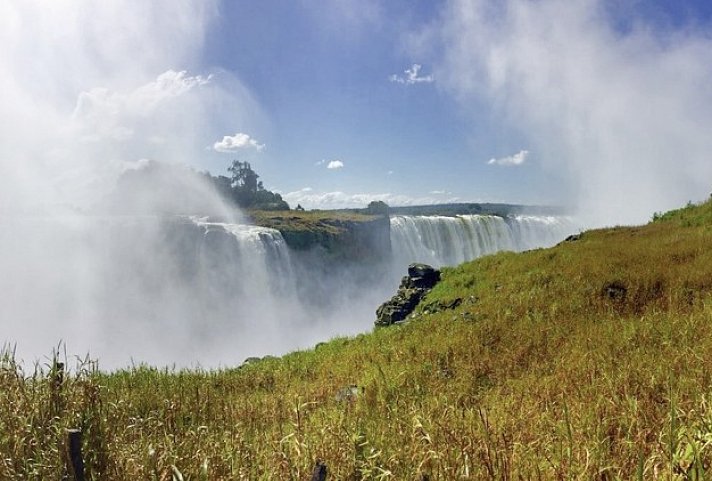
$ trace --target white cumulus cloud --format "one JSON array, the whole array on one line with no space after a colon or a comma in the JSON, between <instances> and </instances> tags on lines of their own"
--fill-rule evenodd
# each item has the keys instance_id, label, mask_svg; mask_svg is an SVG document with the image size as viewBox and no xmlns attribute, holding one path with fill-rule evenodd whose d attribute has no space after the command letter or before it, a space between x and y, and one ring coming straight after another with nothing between
<instances>
[{"instance_id":1,"label":"white cumulus cloud","mask_svg":"<svg viewBox=\"0 0 712 481\"><path fill-rule=\"evenodd\" d=\"M522 150L514 155L500 158L491 158L487 163L488 165L511 166L518 166L523 164L526 160L530 152L526 150Z\"/></svg>"},{"instance_id":2,"label":"white cumulus cloud","mask_svg":"<svg viewBox=\"0 0 712 481\"><path fill-rule=\"evenodd\" d=\"M327 165L327 169L331 169L332 170L336 169L340 169L344 167L344 163L342 161L338 160L331 160Z\"/></svg>"},{"instance_id":3,"label":"white cumulus cloud","mask_svg":"<svg viewBox=\"0 0 712 481\"><path fill-rule=\"evenodd\" d=\"M411 85L419 83L430 83L434 82L434 78L432 74L420 76L420 71L422 67L420 64L413 64L411 68L404 70L404 76L395 74L389 75L389 81L393 82L407 85Z\"/></svg>"},{"instance_id":4,"label":"white cumulus cloud","mask_svg":"<svg viewBox=\"0 0 712 481\"><path fill-rule=\"evenodd\" d=\"M247 134L239 132L232 136L224 136L222 140L215 143L213 147L215 151L226 153L231 153L239 150L253 148L258 151L262 151L265 147L265 145L259 143L256 139L252 138Z\"/></svg>"}]
</instances>

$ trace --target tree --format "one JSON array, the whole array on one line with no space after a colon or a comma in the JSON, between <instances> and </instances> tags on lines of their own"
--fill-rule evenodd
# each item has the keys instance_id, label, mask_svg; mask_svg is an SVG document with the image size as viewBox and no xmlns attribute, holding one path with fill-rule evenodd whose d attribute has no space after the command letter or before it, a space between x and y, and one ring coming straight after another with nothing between
<instances>
[{"instance_id":1,"label":"tree","mask_svg":"<svg viewBox=\"0 0 712 481\"><path fill-rule=\"evenodd\" d=\"M263 189L262 182L258 182L259 175L251 169L251 165L247 162L242 162L238 160L234 160L227 170L231 173L231 181L233 189L238 189L253 194Z\"/></svg>"},{"instance_id":2,"label":"tree","mask_svg":"<svg viewBox=\"0 0 712 481\"><path fill-rule=\"evenodd\" d=\"M263 183L259 180L259 175L253 170L248 162L242 162L238 160L233 160L232 164L227 168L231 175L230 180L230 196L237 205L244 208L251 208L267 210L289 210L289 205L284 201L280 195L265 189Z\"/></svg>"},{"instance_id":3,"label":"tree","mask_svg":"<svg viewBox=\"0 0 712 481\"><path fill-rule=\"evenodd\" d=\"M367 214L376 215L389 215L389 206L385 202L381 201L373 201L368 204L365 210Z\"/></svg>"}]
</instances>

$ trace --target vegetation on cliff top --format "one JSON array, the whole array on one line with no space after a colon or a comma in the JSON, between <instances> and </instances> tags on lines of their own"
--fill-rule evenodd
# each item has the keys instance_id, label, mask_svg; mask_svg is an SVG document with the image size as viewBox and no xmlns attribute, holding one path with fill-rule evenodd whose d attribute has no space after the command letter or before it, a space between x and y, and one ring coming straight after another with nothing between
<instances>
[{"instance_id":1,"label":"vegetation on cliff top","mask_svg":"<svg viewBox=\"0 0 712 481\"><path fill-rule=\"evenodd\" d=\"M712 462L712 204L706 203L663 215L647 226L595 230L553 248L517 254L503 253L444 270L442 282L425 298L412 322L347 339L336 339L311 350L219 371L167 371L142 366L106 375L82 362L78 371L60 381L49 368L20 368L7 353L0 369L0 479L59 479L65 467L61 445L66 427L83 429L86 467L91 479L181 479L263 479L308 479L317 458L327 463L330 479L462 479L703 479Z\"/></svg>"},{"instance_id":2,"label":"vegetation on cliff top","mask_svg":"<svg viewBox=\"0 0 712 481\"><path fill-rule=\"evenodd\" d=\"M253 223L265 227L269 227L284 231L321 231L332 234L340 234L346 229L345 224L365 222L375 220L377 216L348 211L328 210L315 210L305 211L301 210L277 211L249 210L248 215Z\"/></svg>"},{"instance_id":3,"label":"vegetation on cliff top","mask_svg":"<svg viewBox=\"0 0 712 481\"><path fill-rule=\"evenodd\" d=\"M254 224L279 230L289 247L295 250L309 250L318 246L322 247L328 254L341 261L380 261L384 255L390 252L390 224L387 216L366 214L352 211L306 211L297 209L289 211L248 211L248 215Z\"/></svg>"}]
</instances>

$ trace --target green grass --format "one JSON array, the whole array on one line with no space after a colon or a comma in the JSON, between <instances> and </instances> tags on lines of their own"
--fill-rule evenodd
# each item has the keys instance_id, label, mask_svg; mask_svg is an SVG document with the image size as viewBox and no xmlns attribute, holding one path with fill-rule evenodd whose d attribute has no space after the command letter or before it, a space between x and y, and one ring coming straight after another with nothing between
<instances>
[{"instance_id":1,"label":"green grass","mask_svg":"<svg viewBox=\"0 0 712 481\"><path fill-rule=\"evenodd\" d=\"M0 479L60 479L64 468L62 444L66 427L82 428L86 461L89 479L178 479L178 472L186 479L308 479L317 458L327 463L330 479L442 479L705 479L712 462L712 206L708 203L665 214L646 226L588 231L580 240L520 254L503 253L444 270L442 282L425 298L412 322L350 338L335 339L314 349L223 371L167 371L144 367L102 374L85 361L57 387L50 365L23 370L8 353L0 366ZM456 309L435 309L459 297L463 301ZM350 385L359 386L354 396L339 395Z\"/></svg>"}]
</instances>

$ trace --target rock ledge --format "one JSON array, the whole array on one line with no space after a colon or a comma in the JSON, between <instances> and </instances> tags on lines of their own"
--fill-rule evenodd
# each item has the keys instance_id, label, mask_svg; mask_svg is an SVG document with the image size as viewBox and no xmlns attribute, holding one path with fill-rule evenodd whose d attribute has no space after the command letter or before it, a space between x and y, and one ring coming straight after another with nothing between
<instances>
[{"instance_id":1,"label":"rock ledge","mask_svg":"<svg viewBox=\"0 0 712 481\"><path fill-rule=\"evenodd\" d=\"M411 264L408 268L408 275L402 278L399 288L395 295L388 301L382 304L376 311L377 320L375 321L375 325L381 327L388 326L405 320L413 311L420 301L437 283L440 279L440 271L428 265L416 263L418 264Z\"/></svg>"}]
</instances>

